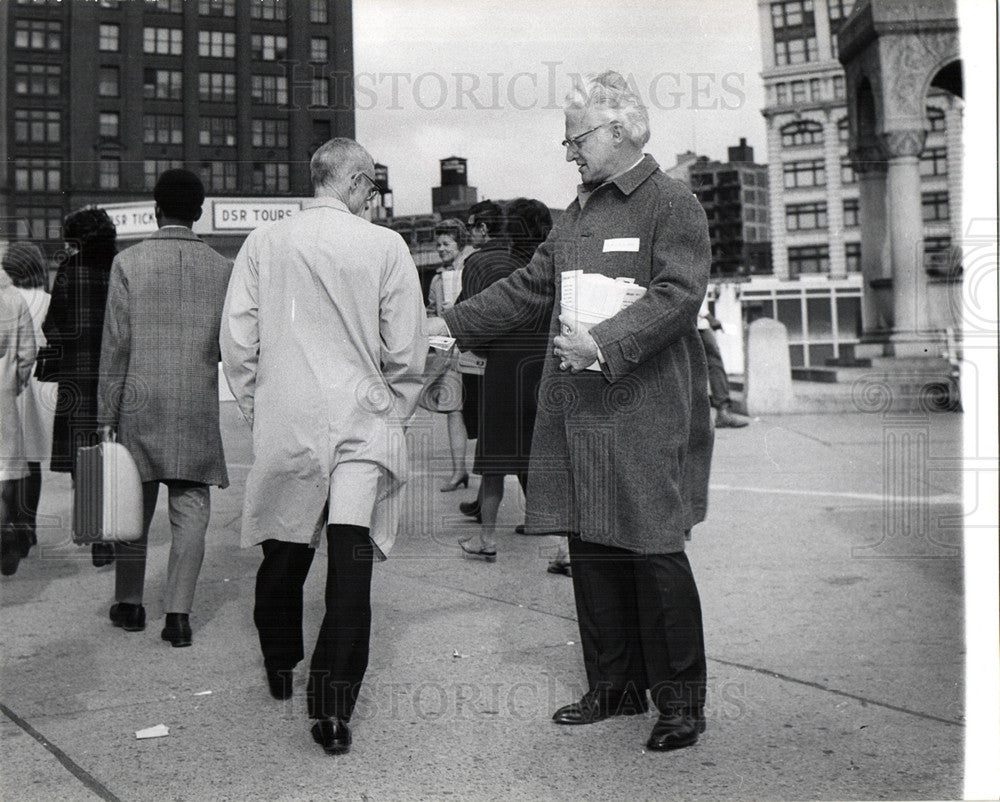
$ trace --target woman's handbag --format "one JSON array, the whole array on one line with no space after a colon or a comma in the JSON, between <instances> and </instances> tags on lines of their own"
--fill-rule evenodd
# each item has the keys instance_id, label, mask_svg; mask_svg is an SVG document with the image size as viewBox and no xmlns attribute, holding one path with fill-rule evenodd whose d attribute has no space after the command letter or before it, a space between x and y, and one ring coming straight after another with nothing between
<instances>
[{"instance_id":1,"label":"woman's handbag","mask_svg":"<svg viewBox=\"0 0 1000 802\"><path fill-rule=\"evenodd\" d=\"M79 544L113 541L133 541L141 538L143 500L142 485L136 466L127 449L117 442L104 442L95 446L79 448L76 455L73 514L73 542Z\"/></svg>"},{"instance_id":2,"label":"woman's handbag","mask_svg":"<svg viewBox=\"0 0 1000 802\"><path fill-rule=\"evenodd\" d=\"M34 373L34 377L41 382L51 382L58 381L58 376L61 364L61 355L60 350L57 346L51 345L44 345L37 351Z\"/></svg>"}]
</instances>

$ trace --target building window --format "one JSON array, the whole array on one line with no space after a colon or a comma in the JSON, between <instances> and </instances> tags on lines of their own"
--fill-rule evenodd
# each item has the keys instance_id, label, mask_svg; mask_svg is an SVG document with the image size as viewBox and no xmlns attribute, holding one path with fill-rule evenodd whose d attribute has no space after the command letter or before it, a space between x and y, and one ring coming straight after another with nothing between
<instances>
[{"instance_id":1,"label":"building window","mask_svg":"<svg viewBox=\"0 0 1000 802\"><path fill-rule=\"evenodd\" d=\"M327 62L329 55L329 43L327 38L323 37L312 37L310 49L310 61L315 62Z\"/></svg>"},{"instance_id":2,"label":"building window","mask_svg":"<svg viewBox=\"0 0 1000 802\"><path fill-rule=\"evenodd\" d=\"M788 248L788 262L790 275L794 277L804 274L813 274L829 272L829 247L825 245L815 246L794 247Z\"/></svg>"},{"instance_id":3,"label":"building window","mask_svg":"<svg viewBox=\"0 0 1000 802\"><path fill-rule=\"evenodd\" d=\"M823 202L814 203L786 205L786 227L788 231L827 229L827 204Z\"/></svg>"},{"instance_id":4,"label":"building window","mask_svg":"<svg viewBox=\"0 0 1000 802\"><path fill-rule=\"evenodd\" d=\"M923 262L926 272L935 276L947 276L952 277L961 274L962 270L960 249L952 249L951 238L948 236L927 237L923 241Z\"/></svg>"},{"instance_id":5,"label":"building window","mask_svg":"<svg viewBox=\"0 0 1000 802\"><path fill-rule=\"evenodd\" d=\"M287 78L283 76L265 75L252 75L251 80L251 99L256 102L274 105L286 105L288 100L287 87Z\"/></svg>"},{"instance_id":6,"label":"building window","mask_svg":"<svg viewBox=\"0 0 1000 802\"><path fill-rule=\"evenodd\" d=\"M47 64L14 64L14 91L16 95L52 97L60 95L61 69L59 65Z\"/></svg>"},{"instance_id":7,"label":"building window","mask_svg":"<svg viewBox=\"0 0 1000 802\"><path fill-rule=\"evenodd\" d=\"M781 128L782 147L790 147L822 144L824 140L823 127L819 122L806 120L787 124Z\"/></svg>"},{"instance_id":8,"label":"building window","mask_svg":"<svg viewBox=\"0 0 1000 802\"><path fill-rule=\"evenodd\" d=\"M806 99L806 85L805 81L799 80L791 81L791 97L792 103L803 103Z\"/></svg>"},{"instance_id":9,"label":"building window","mask_svg":"<svg viewBox=\"0 0 1000 802\"><path fill-rule=\"evenodd\" d=\"M259 194L289 192L289 168L288 163L270 162L268 163L257 163L253 164L252 183L252 193Z\"/></svg>"},{"instance_id":10,"label":"building window","mask_svg":"<svg viewBox=\"0 0 1000 802\"><path fill-rule=\"evenodd\" d=\"M949 198L947 190L935 192L923 193L921 197L922 209L922 218L924 222L943 221L950 219L949 204Z\"/></svg>"},{"instance_id":11,"label":"building window","mask_svg":"<svg viewBox=\"0 0 1000 802\"><path fill-rule=\"evenodd\" d=\"M776 66L799 64L818 60L818 46L815 36L804 39L793 39L775 42L775 62Z\"/></svg>"},{"instance_id":12,"label":"building window","mask_svg":"<svg viewBox=\"0 0 1000 802\"><path fill-rule=\"evenodd\" d=\"M824 161L819 159L805 161L793 162L784 164L784 187L788 189L804 187L813 187L822 186L826 184Z\"/></svg>"},{"instance_id":13,"label":"building window","mask_svg":"<svg viewBox=\"0 0 1000 802\"><path fill-rule=\"evenodd\" d=\"M850 273L856 273L861 271L861 247L860 243L845 243L845 263L846 271Z\"/></svg>"},{"instance_id":14,"label":"building window","mask_svg":"<svg viewBox=\"0 0 1000 802\"><path fill-rule=\"evenodd\" d=\"M309 14L310 22L318 24L328 24L328 13L327 0L310 0L310 7Z\"/></svg>"},{"instance_id":15,"label":"building window","mask_svg":"<svg viewBox=\"0 0 1000 802\"><path fill-rule=\"evenodd\" d=\"M58 143L61 139L61 124L59 112L54 110L22 109L16 109L14 115L14 138L16 143Z\"/></svg>"},{"instance_id":16,"label":"building window","mask_svg":"<svg viewBox=\"0 0 1000 802\"><path fill-rule=\"evenodd\" d=\"M171 169L184 168L184 163L180 160L173 160L162 159L158 160L144 160L143 166L144 172L144 188L150 191L153 190L160 175L164 172Z\"/></svg>"},{"instance_id":17,"label":"building window","mask_svg":"<svg viewBox=\"0 0 1000 802\"><path fill-rule=\"evenodd\" d=\"M253 147L288 148L288 121L271 119L252 119L252 143Z\"/></svg>"},{"instance_id":18,"label":"building window","mask_svg":"<svg viewBox=\"0 0 1000 802\"><path fill-rule=\"evenodd\" d=\"M787 28L805 27L814 27L813 0L791 0L787 2L771 3L772 26L775 30Z\"/></svg>"},{"instance_id":19,"label":"building window","mask_svg":"<svg viewBox=\"0 0 1000 802\"><path fill-rule=\"evenodd\" d=\"M26 159L14 161L14 181L15 189L22 191L49 191L56 192L61 190L61 166L59 161L54 159Z\"/></svg>"},{"instance_id":20,"label":"building window","mask_svg":"<svg viewBox=\"0 0 1000 802\"><path fill-rule=\"evenodd\" d=\"M329 105L329 81L325 76L318 78L313 78L311 82L311 98L310 107L325 107Z\"/></svg>"},{"instance_id":21,"label":"building window","mask_svg":"<svg viewBox=\"0 0 1000 802\"><path fill-rule=\"evenodd\" d=\"M859 199L855 198L843 199L843 224L845 228L853 228L859 226Z\"/></svg>"},{"instance_id":22,"label":"building window","mask_svg":"<svg viewBox=\"0 0 1000 802\"><path fill-rule=\"evenodd\" d=\"M287 19L287 7L284 0L254 0L250 7L250 13L251 19L266 20L277 20L282 21Z\"/></svg>"},{"instance_id":23,"label":"building window","mask_svg":"<svg viewBox=\"0 0 1000 802\"><path fill-rule=\"evenodd\" d=\"M199 31L199 56L218 58L235 58L236 36L234 32L214 31Z\"/></svg>"},{"instance_id":24,"label":"building window","mask_svg":"<svg viewBox=\"0 0 1000 802\"><path fill-rule=\"evenodd\" d=\"M820 101L823 99L822 82L820 78L814 78L809 80L810 100L814 102Z\"/></svg>"},{"instance_id":25,"label":"building window","mask_svg":"<svg viewBox=\"0 0 1000 802\"><path fill-rule=\"evenodd\" d=\"M120 81L118 67L105 67L99 67L98 84L98 95L102 97L118 97Z\"/></svg>"},{"instance_id":26,"label":"building window","mask_svg":"<svg viewBox=\"0 0 1000 802\"><path fill-rule=\"evenodd\" d=\"M236 146L235 118L230 117L200 117L199 122L199 144L205 146Z\"/></svg>"},{"instance_id":27,"label":"building window","mask_svg":"<svg viewBox=\"0 0 1000 802\"><path fill-rule=\"evenodd\" d=\"M120 185L120 160L116 157L102 157L99 162L99 187L102 189L118 189Z\"/></svg>"},{"instance_id":28,"label":"building window","mask_svg":"<svg viewBox=\"0 0 1000 802\"><path fill-rule=\"evenodd\" d=\"M328 120L318 120L314 119L312 122L312 145L314 150L331 138L331 122Z\"/></svg>"},{"instance_id":29,"label":"building window","mask_svg":"<svg viewBox=\"0 0 1000 802\"><path fill-rule=\"evenodd\" d=\"M849 118L843 117L837 122L838 134L838 140L841 144L845 144L849 143L850 137L850 131Z\"/></svg>"},{"instance_id":30,"label":"building window","mask_svg":"<svg viewBox=\"0 0 1000 802\"><path fill-rule=\"evenodd\" d=\"M929 130L933 132L944 132L946 129L946 120L944 111L936 107L930 106L925 108L929 126Z\"/></svg>"},{"instance_id":31,"label":"building window","mask_svg":"<svg viewBox=\"0 0 1000 802\"><path fill-rule=\"evenodd\" d=\"M15 20L14 35L14 48L19 49L43 50L56 51L61 50L61 22L57 21L39 20Z\"/></svg>"},{"instance_id":32,"label":"building window","mask_svg":"<svg viewBox=\"0 0 1000 802\"><path fill-rule=\"evenodd\" d=\"M845 80L843 76L833 76L833 93L835 99L843 99L845 95Z\"/></svg>"},{"instance_id":33,"label":"building window","mask_svg":"<svg viewBox=\"0 0 1000 802\"><path fill-rule=\"evenodd\" d=\"M102 138L115 139L119 138L119 121L120 117L118 112L99 112L99 134Z\"/></svg>"},{"instance_id":34,"label":"building window","mask_svg":"<svg viewBox=\"0 0 1000 802\"><path fill-rule=\"evenodd\" d=\"M62 219L63 215L61 207L37 206L18 206L15 212L18 236L26 238L43 240L45 239L58 241L62 239Z\"/></svg>"},{"instance_id":35,"label":"building window","mask_svg":"<svg viewBox=\"0 0 1000 802\"><path fill-rule=\"evenodd\" d=\"M182 55L182 31L177 28L155 27L145 27L143 31L143 53L148 54L171 55Z\"/></svg>"},{"instance_id":36,"label":"building window","mask_svg":"<svg viewBox=\"0 0 1000 802\"><path fill-rule=\"evenodd\" d=\"M214 161L201 164L201 179L207 190L217 192L228 192L235 191L237 187L237 166L235 162L229 161Z\"/></svg>"},{"instance_id":37,"label":"building window","mask_svg":"<svg viewBox=\"0 0 1000 802\"><path fill-rule=\"evenodd\" d=\"M145 0L147 10L164 13L172 13L179 14L183 12L183 6L184 0Z\"/></svg>"},{"instance_id":38,"label":"building window","mask_svg":"<svg viewBox=\"0 0 1000 802\"><path fill-rule=\"evenodd\" d=\"M182 72L178 70L165 70L146 68L143 72L143 96L147 99L163 99L180 100L182 96Z\"/></svg>"},{"instance_id":39,"label":"building window","mask_svg":"<svg viewBox=\"0 0 1000 802\"><path fill-rule=\"evenodd\" d=\"M788 85L785 83L779 83L775 85L775 97L777 105L787 105L789 101Z\"/></svg>"},{"instance_id":40,"label":"building window","mask_svg":"<svg viewBox=\"0 0 1000 802\"><path fill-rule=\"evenodd\" d=\"M936 147L934 148L926 148L920 156L920 174L923 176L942 176L947 175L948 170L947 165L947 151L945 147Z\"/></svg>"},{"instance_id":41,"label":"building window","mask_svg":"<svg viewBox=\"0 0 1000 802\"><path fill-rule=\"evenodd\" d=\"M199 99L203 101L216 102L234 102L236 91L236 77L234 73L209 72L200 72L199 77Z\"/></svg>"},{"instance_id":42,"label":"building window","mask_svg":"<svg viewBox=\"0 0 1000 802\"><path fill-rule=\"evenodd\" d=\"M99 34L98 47L99 51L116 52L119 50L119 26L116 24L99 24Z\"/></svg>"},{"instance_id":43,"label":"building window","mask_svg":"<svg viewBox=\"0 0 1000 802\"><path fill-rule=\"evenodd\" d=\"M183 117L179 115L147 114L143 116L143 141L147 144L169 144L176 145L183 144Z\"/></svg>"},{"instance_id":44,"label":"building window","mask_svg":"<svg viewBox=\"0 0 1000 802\"><path fill-rule=\"evenodd\" d=\"M857 177L852 160L846 158L841 160L841 184L846 185L856 183Z\"/></svg>"},{"instance_id":45,"label":"building window","mask_svg":"<svg viewBox=\"0 0 1000 802\"><path fill-rule=\"evenodd\" d=\"M235 17L235 0L199 0L198 13L203 16Z\"/></svg>"},{"instance_id":46,"label":"building window","mask_svg":"<svg viewBox=\"0 0 1000 802\"><path fill-rule=\"evenodd\" d=\"M255 60L272 61L283 59L287 56L287 37L282 35L262 34L253 34L251 38L251 55Z\"/></svg>"}]
</instances>

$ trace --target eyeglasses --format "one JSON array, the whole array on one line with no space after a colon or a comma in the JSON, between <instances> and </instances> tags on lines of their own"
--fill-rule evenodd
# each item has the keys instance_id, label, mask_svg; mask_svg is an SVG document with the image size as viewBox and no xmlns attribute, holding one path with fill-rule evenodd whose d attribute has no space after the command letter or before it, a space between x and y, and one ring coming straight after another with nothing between
<instances>
[{"instance_id":1,"label":"eyeglasses","mask_svg":"<svg viewBox=\"0 0 1000 802\"><path fill-rule=\"evenodd\" d=\"M372 185L366 196L366 201L372 201L380 192L379 188L374 179L373 179L363 172L356 174L365 178Z\"/></svg>"},{"instance_id":2,"label":"eyeglasses","mask_svg":"<svg viewBox=\"0 0 1000 802\"><path fill-rule=\"evenodd\" d=\"M561 146L565 148L573 147L575 149L579 150L582 140L599 129L608 125L620 124L618 120L611 120L586 131L576 136L565 139L561 142Z\"/></svg>"}]
</instances>

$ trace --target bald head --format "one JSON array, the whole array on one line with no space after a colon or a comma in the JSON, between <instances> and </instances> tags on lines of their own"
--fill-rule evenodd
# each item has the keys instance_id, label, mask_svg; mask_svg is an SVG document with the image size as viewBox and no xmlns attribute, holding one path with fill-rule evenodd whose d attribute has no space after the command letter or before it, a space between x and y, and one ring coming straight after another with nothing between
<instances>
[{"instance_id":1,"label":"bald head","mask_svg":"<svg viewBox=\"0 0 1000 802\"><path fill-rule=\"evenodd\" d=\"M327 194L342 189L356 173L363 172L369 174L373 172L374 164L371 155L353 139L340 137L331 139L319 147L312 157L310 165L311 181L316 195Z\"/></svg>"}]
</instances>

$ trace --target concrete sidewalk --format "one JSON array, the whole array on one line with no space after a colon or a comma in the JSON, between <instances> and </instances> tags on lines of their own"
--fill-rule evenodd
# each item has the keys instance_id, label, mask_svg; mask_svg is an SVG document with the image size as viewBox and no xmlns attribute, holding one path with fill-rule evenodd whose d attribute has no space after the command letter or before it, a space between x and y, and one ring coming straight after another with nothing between
<instances>
[{"instance_id":1,"label":"concrete sidewalk","mask_svg":"<svg viewBox=\"0 0 1000 802\"><path fill-rule=\"evenodd\" d=\"M174 650L159 638L168 536L164 493L153 524L146 588L147 630L130 634L110 626L114 568L93 569L87 551L68 543L69 479L45 473L39 546L2 585L0 797L5 800L606 799L948 799L962 796L964 719L961 461L961 414L779 416L717 433L709 519L695 529L688 553L701 589L709 663L708 730L696 747L664 754L643 751L654 715L616 719L585 727L560 727L549 721L553 709L579 697L585 687L570 580L544 571L556 541L515 535L524 503L513 479L500 512L499 559L492 565L463 558L454 540L473 525L457 513L457 503L475 492L439 493L449 469L443 416L421 416L413 430L416 457L403 530L391 560L375 567L373 652L348 755L331 759L311 740L305 715L303 663L297 672L293 699L276 703L267 692L251 612L258 551L239 549L240 506L250 455L248 432L231 401L221 405L232 487L213 493L212 523L193 619L194 647ZM314 570L307 584L306 643L320 624L322 571ZM165 738L136 740L135 731L162 723L170 729Z\"/></svg>"}]
</instances>

